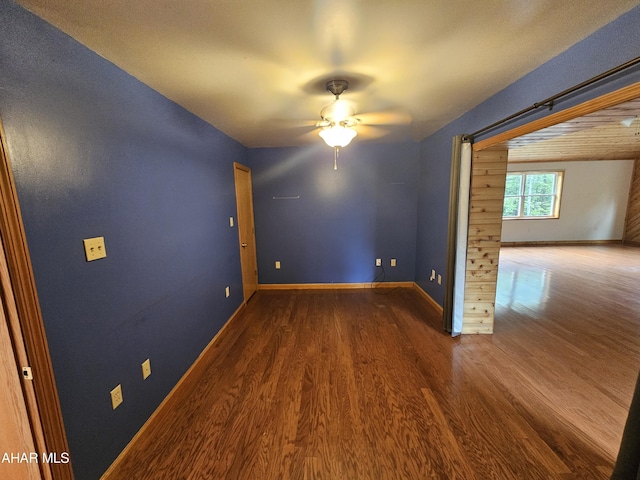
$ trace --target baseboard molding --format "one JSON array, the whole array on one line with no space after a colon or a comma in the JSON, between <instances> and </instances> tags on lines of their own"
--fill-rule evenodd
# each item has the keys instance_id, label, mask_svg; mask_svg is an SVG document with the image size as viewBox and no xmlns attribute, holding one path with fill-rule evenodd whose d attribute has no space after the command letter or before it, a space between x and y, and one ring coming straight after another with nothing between
<instances>
[{"instance_id":1,"label":"baseboard molding","mask_svg":"<svg viewBox=\"0 0 640 480\"><path fill-rule=\"evenodd\" d=\"M222 327L203 350L194 362L172 389L131 440L101 477L100 480L120 480L111 477L112 473L116 468L131 448L143 437L148 434L147 431L151 429L157 422L161 422L165 411L169 411L173 406L175 394L184 388L188 388L189 382L198 377L204 367L204 363L201 361L208 353L234 319L243 311L246 306L246 302L243 302Z\"/></svg>"},{"instance_id":2,"label":"baseboard molding","mask_svg":"<svg viewBox=\"0 0 640 480\"><path fill-rule=\"evenodd\" d=\"M441 306L426 292L416 283L413 283L413 286L424 299L441 315L443 315L443 307Z\"/></svg>"},{"instance_id":3,"label":"baseboard molding","mask_svg":"<svg viewBox=\"0 0 640 480\"><path fill-rule=\"evenodd\" d=\"M568 241L535 241L513 242L501 242L500 247L516 247L539 246L577 246L600 245L619 245L624 242L621 240L572 240Z\"/></svg>"},{"instance_id":4,"label":"baseboard molding","mask_svg":"<svg viewBox=\"0 0 640 480\"><path fill-rule=\"evenodd\" d=\"M443 314L443 307L438 304L433 298L420 287L416 282L382 282L373 284L369 282L365 283L319 283L297 284L262 284L258 285L258 290L299 290L322 289L349 289L378 288L415 288L421 296L441 315Z\"/></svg>"},{"instance_id":5,"label":"baseboard molding","mask_svg":"<svg viewBox=\"0 0 640 480\"><path fill-rule=\"evenodd\" d=\"M412 288L415 282L379 282L375 283L369 282L364 283L317 283L295 284L262 284L258 285L258 290L300 290L323 289L350 289L379 288Z\"/></svg>"}]
</instances>

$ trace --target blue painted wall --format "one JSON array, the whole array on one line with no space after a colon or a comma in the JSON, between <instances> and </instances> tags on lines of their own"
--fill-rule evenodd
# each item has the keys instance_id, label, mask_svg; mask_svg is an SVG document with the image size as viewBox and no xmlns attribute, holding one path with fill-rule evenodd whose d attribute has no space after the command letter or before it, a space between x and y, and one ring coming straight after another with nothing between
<instances>
[{"instance_id":1,"label":"blue painted wall","mask_svg":"<svg viewBox=\"0 0 640 480\"><path fill-rule=\"evenodd\" d=\"M243 300L236 228L229 228L228 217L236 215L232 163L238 161L252 166L260 283L369 282L379 273L372 261L383 257L387 281L416 281L440 304L444 291L427 277L432 267L444 275L451 143L454 134L468 133L638 55L640 49L640 6L421 142L384 145L353 144L341 152L338 171L332 170L332 151L321 144L307 148L247 149L8 0L0 0L0 111L16 179L76 475L79 480L99 477ZM640 80L638 68L558 104L556 111ZM105 235L109 258L86 264L81 239ZM123 384L125 403L112 412L108 393L118 382ZM154 374L143 383L140 376L140 363L150 356ZM519 122L524 123L550 112L543 110ZM390 257L399 259L397 268L389 268ZM231 286L231 299L223 298L226 285ZM283 262L280 271L273 268L276 260Z\"/></svg>"},{"instance_id":2,"label":"blue painted wall","mask_svg":"<svg viewBox=\"0 0 640 480\"><path fill-rule=\"evenodd\" d=\"M434 299L442 305L444 297L444 278L442 287L428 280L431 269L435 268L444 275L447 238L447 216L452 139L455 135L471 133L630 60L640 55L640 5L612 22L495 95L421 142L420 157L420 193L418 205L418 234L416 256L416 282ZM543 108L519 120L489 132L479 139L486 138L557 111L570 107L631 84L640 81L640 66L634 68L557 102L553 112Z\"/></svg>"},{"instance_id":3,"label":"blue painted wall","mask_svg":"<svg viewBox=\"0 0 640 480\"><path fill-rule=\"evenodd\" d=\"M414 281L419 146L415 142L377 145L354 143L341 150L337 170L333 170L333 150L321 143L311 147L254 149L249 150L249 164L252 170L259 280L260 284L335 283L350 283L371 282L378 274L381 281L382 268L375 268L375 258L382 258L386 281ZM390 267L390 258L397 258L397 267ZM281 261L281 270L275 270L275 261Z\"/></svg>"},{"instance_id":4,"label":"blue painted wall","mask_svg":"<svg viewBox=\"0 0 640 480\"><path fill-rule=\"evenodd\" d=\"M237 229L229 227L229 217L236 215L233 172L233 161L245 162L247 149L31 14L7 0L0 0L0 111L13 167L59 392L76 479L98 479L242 301ZM108 258L89 263L85 262L82 238L105 236ZM115 411L111 409L109 391L121 382L125 402ZM153 374L143 383L140 363L150 357ZM225 300L224 287L231 286L231 297Z\"/></svg>"}]
</instances>

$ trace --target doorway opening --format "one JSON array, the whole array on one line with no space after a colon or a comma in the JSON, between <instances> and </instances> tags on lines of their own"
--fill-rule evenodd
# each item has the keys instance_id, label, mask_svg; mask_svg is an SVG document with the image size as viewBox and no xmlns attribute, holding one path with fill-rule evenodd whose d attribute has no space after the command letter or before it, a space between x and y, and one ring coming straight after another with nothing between
<instances>
[{"instance_id":1,"label":"doorway opening","mask_svg":"<svg viewBox=\"0 0 640 480\"><path fill-rule=\"evenodd\" d=\"M565 131L567 122L574 122L577 133L589 129L589 117L597 118L597 112L613 108L640 98L640 82L630 86L579 105L550 115L546 117L473 144L473 161L471 185L471 201L469 211L469 225L465 282L464 314L462 324L462 333L493 333L495 314L495 300L502 232L503 212L506 172L510 151L519 146L532 144L540 141L545 134L558 140ZM589 149L594 152L596 145L594 140ZM610 142L602 141L603 146L610 146Z\"/></svg>"}]
</instances>

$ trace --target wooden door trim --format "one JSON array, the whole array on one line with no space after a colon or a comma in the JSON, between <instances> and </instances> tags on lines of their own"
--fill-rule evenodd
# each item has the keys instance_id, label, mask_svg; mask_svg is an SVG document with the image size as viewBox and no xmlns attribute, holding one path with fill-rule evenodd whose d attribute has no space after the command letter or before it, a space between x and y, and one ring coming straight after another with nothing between
<instances>
[{"instance_id":1,"label":"wooden door trim","mask_svg":"<svg viewBox=\"0 0 640 480\"><path fill-rule=\"evenodd\" d=\"M631 85L593 99L572 107L562 110L526 124L477 142L473 144L473 151L479 151L491 147L514 138L556 125L560 123L629 101L640 97L640 82Z\"/></svg>"},{"instance_id":2,"label":"wooden door trim","mask_svg":"<svg viewBox=\"0 0 640 480\"><path fill-rule=\"evenodd\" d=\"M233 163L234 167L249 173L251 172L251 169L248 167L240 163L236 162Z\"/></svg>"},{"instance_id":3,"label":"wooden door trim","mask_svg":"<svg viewBox=\"0 0 640 480\"><path fill-rule=\"evenodd\" d=\"M241 228L240 214L238 196L238 176L236 173L236 169L248 173L251 179L251 169L243 164L234 161L234 184L236 200L236 209L238 229L238 242L240 253L243 295L243 301L246 303L249 299L258 289L257 262L257 247L255 237L255 222L253 204L253 191L250 183L249 194L249 200L251 223L251 231L247 237L250 237L253 244L252 252L254 256L253 261L253 265L255 268L255 286L256 288L248 298L245 298L245 268L242 251L242 239L240 230Z\"/></svg>"},{"instance_id":4,"label":"wooden door trim","mask_svg":"<svg viewBox=\"0 0 640 480\"><path fill-rule=\"evenodd\" d=\"M33 372L33 386L36 398L27 399L27 406L32 417L42 425L42 435L35 435L35 439L42 452L61 454L69 451L67 439L56 385L38 296L14 179L9 158L5 134L0 121L0 233L4 245L9 276L14 295L26 355ZM73 473L70 462L51 465L52 478L62 480L73 479Z\"/></svg>"},{"instance_id":5,"label":"wooden door trim","mask_svg":"<svg viewBox=\"0 0 640 480\"><path fill-rule=\"evenodd\" d=\"M495 309L495 291L497 284L498 261L501 242L502 217L501 212L488 219L479 219L476 234L471 228L468 235L468 242L472 241L474 235L484 232L485 238L478 240L492 251L490 255L485 254L481 259L473 258L468 262L465 289L473 292L474 272L483 282L481 292L488 291L482 300L477 296L465 296L464 307L469 319L463 326L463 333L492 333ZM493 163L494 183L499 176L503 182L506 177L506 167L508 163L508 141L519 136L527 134L640 97L640 82L634 84L520 126L473 144L474 161L485 154L491 157L495 152L506 151L507 153ZM500 189L499 185L484 181L483 178L492 172L488 169L472 168L472 182L493 188L493 199L501 204L504 200L504 185L502 185L502 195L499 199L496 194ZM474 212L471 205L470 225L474 216L487 215L480 209ZM477 325L470 321L473 316L480 317ZM478 265L470 265L477 261L479 261L481 273L476 272ZM491 243L496 244L491 250ZM493 300L488 300L493 295Z\"/></svg>"}]
</instances>

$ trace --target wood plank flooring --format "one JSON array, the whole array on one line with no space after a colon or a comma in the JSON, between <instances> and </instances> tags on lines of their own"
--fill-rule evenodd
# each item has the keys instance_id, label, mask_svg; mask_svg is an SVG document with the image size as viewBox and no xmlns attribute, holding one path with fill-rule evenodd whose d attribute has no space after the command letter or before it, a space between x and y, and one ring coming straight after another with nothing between
<instances>
[{"instance_id":1,"label":"wood plank flooring","mask_svg":"<svg viewBox=\"0 0 640 480\"><path fill-rule=\"evenodd\" d=\"M223 334L206 359L201 381L181 393L181 400L129 450L109 479L378 479L501 479L607 479L612 469L640 361L640 250L621 247L557 248L502 249L494 335L451 338L441 331L441 319L414 289L373 290L259 291Z\"/></svg>"}]
</instances>

